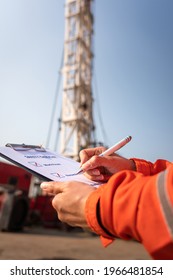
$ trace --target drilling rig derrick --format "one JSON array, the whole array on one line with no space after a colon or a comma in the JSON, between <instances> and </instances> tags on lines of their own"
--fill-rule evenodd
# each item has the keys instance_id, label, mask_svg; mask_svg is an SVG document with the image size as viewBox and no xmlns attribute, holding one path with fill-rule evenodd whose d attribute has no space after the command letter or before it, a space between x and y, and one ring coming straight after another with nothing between
<instances>
[{"instance_id":1,"label":"drilling rig derrick","mask_svg":"<svg viewBox=\"0 0 173 280\"><path fill-rule=\"evenodd\" d=\"M78 160L80 149L90 146L95 142L94 135L94 131L95 129L93 121L93 114L92 110L93 108L92 85L92 61L93 57L92 48L93 23L92 4L93 0L67 0L65 7L65 31L64 54L64 60L62 72L63 74L63 85L62 108L62 112L60 120L60 153L68 157Z\"/></svg>"}]
</instances>

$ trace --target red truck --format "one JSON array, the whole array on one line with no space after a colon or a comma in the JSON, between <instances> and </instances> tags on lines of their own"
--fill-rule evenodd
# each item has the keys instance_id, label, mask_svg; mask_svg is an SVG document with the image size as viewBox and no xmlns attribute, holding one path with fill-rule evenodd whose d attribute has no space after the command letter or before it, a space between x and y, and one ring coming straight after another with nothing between
<instances>
[{"instance_id":1,"label":"red truck","mask_svg":"<svg viewBox=\"0 0 173 280\"><path fill-rule=\"evenodd\" d=\"M30 173L17 166L4 162L0 162L0 231L17 231L22 230L25 225L40 224L46 227L54 227L62 228L62 223L58 220L56 212L53 208L51 204L51 197L46 195L42 194L40 187L40 182L37 178L33 177Z\"/></svg>"}]
</instances>

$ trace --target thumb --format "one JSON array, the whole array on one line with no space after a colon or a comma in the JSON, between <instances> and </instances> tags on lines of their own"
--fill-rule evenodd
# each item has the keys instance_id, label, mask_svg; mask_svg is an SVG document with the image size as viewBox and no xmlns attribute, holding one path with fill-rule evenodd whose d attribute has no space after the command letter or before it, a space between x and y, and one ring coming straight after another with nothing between
<instances>
[{"instance_id":1,"label":"thumb","mask_svg":"<svg viewBox=\"0 0 173 280\"><path fill-rule=\"evenodd\" d=\"M63 188L62 185L64 185L60 182L56 182L53 181L49 182L45 182L41 183L41 186L40 184L41 189L47 193L50 193L55 195L60 193L63 192Z\"/></svg>"}]
</instances>

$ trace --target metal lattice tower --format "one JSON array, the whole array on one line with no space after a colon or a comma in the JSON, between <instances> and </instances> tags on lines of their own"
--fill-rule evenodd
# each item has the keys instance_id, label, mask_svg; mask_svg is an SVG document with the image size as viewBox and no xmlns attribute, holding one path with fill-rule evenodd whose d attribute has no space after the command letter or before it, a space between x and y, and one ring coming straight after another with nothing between
<instances>
[{"instance_id":1,"label":"metal lattice tower","mask_svg":"<svg viewBox=\"0 0 173 280\"><path fill-rule=\"evenodd\" d=\"M92 57L93 59L92 48L93 22L92 6L93 0L66 0L65 11L65 32L64 55L64 63L62 71L63 75L63 88L62 109L62 113L60 121L60 134L61 138L60 147L60 153L68 157L71 157L78 160L79 152L81 149L92 145L95 141L94 136L94 128L92 108L93 108L92 87Z\"/></svg>"}]
</instances>

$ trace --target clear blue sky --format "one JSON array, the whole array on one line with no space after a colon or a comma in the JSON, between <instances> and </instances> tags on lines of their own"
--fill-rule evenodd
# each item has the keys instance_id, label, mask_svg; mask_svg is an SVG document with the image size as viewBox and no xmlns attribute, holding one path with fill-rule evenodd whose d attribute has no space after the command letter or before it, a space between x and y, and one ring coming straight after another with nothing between
<instances>
[{"instance_id":1,"label":"clear blue sky","mask_svg":"<svg viewBox=\"0 0 173 280\"><path fill-rule=\"evenodd\" d=\"M121 150L121 154L126 157L140 157L153 161L160 157L173 161L173 131L172 127L173 111L173 0L95 0L94 5L94 15L95 19L94 30L94 75L93 80L94 100L94 112L96 128L97 140L104 141L106 136L107 144L111 145L128 135L133 135L133 140ZM65 0L0 0L0 116L0 146L4 146L7 142L16 143L46 144L50 120L59 72L61 63L64 37L64 8ZM100 113L102 122L98 116L98 109Z\"/></svg>"}]
</instances>

